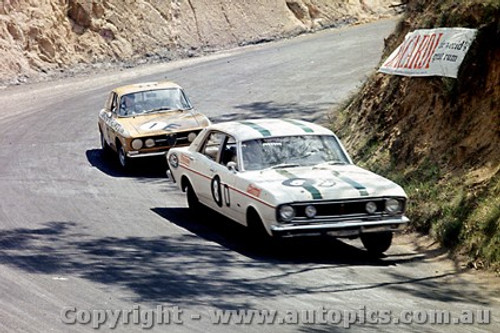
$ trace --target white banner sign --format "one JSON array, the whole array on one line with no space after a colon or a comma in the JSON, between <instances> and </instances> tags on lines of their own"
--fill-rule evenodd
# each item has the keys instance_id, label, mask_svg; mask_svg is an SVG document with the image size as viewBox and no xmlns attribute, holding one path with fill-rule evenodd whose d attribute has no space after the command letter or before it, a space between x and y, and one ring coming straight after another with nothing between
<instances>
[{"instance_id":1,"label":"white banner sign","mask_svg":"<svg viewBox=\"0 0 500 333\"><path fill-rule=\"evenodd\" d=\"M438 28L436 29L426 29L416 30L407 34L404 41L389 57L382 65L378 71L382 73L409 76L443 76L456 78L460 66L465 56L477 33L477 29L459 28Z\"/></svg>"}]
</instances>

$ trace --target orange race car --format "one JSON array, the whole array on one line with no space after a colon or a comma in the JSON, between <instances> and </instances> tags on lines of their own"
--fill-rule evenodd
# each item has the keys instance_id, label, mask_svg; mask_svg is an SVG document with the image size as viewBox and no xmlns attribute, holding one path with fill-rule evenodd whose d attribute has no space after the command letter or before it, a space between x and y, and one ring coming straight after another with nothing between
<instances>
[{"instance_id":1,"label":"orange race car","mask_svg":"<svg viewBox=\"0 0 500 333\"><path fill-rule=\"evenodd\" d=\"M130 159L143 157L163 155L173 146L188 146L203 128L211 124L210 120L204 115L194 110L188 98L180 86L172 82L164 81L128 85L116 88L110 92L103 109L99 113L98 118L101 146L104 151L113 151L117 153L119 163L124 169L129 165Z\"/></svg>"}]
</instances>

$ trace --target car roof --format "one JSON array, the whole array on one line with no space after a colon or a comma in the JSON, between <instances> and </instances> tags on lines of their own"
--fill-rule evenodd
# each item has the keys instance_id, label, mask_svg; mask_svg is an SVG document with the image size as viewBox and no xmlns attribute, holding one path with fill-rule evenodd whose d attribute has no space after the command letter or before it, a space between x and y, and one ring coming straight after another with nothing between
<instances>
[{"instance_id":1,"label":"car roof","mask_svg":"<svg viewBox=\"0 0 500 333\"><path fill-rule=\"evenodd\" d=\"M121 86L112 90L119 95L123 95L131 93L145 91L161 89L176 88L182 88L177 84L170 81L161 81L157 82L149 82L139 83Z\"/></svg>"},{"instance_id":2,"label":"car roof","mask_svg":"<svg viewBox=\"0 0 500 333\"><path fill-rule=\"evenodd\" d=\"M221 131L231 135L238 141L243 141L268 137L300 135L335 135L332 131L322 126L306 121L294 119L287 119L266 118L262 119L253 119L238 121L223 122L210 125L208 129Z\"/></svg>"}]
</instances>

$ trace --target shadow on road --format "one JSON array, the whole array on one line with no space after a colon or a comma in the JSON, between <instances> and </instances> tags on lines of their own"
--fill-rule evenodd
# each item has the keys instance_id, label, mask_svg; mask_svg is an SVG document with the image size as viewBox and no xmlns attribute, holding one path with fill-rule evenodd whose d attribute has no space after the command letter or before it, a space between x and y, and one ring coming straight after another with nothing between
<instances>
[{"instance_id":1,"label":"shadow on road","mask_svg":"<svg viewBox=\"0 0 500 333\"><path fill-rule=\"evenodd\" d=\"M302 105L295 103L285 104L281 104L269 101L268 101L237 105L233 107L236 109L241 110L240 112L226 113L216 117L209 117L215 123L225 121L230 121L247 119L270 118L293 118L300 119L312 122L316 122L325 116L325 111L331 108L331 104Z\"/></svg>"},{"instance_id":2,"label":"shadow on road","mask_svg":"<svg viewBox=\"0 0 500 333\"><path fill-rule=\"evenodd\" d=\"M434 301L446 301L469 302L473 304L488 304L478 293L465 287L443 283L444 277L461 274L457 272L444 274L422 273L406 277L392 270L380 272L382 280L354 279L345 278L349 271L338 270L346 266L386 266L408 263L421 255L410 254L405 258L372 258L364 251L339 241L331 240L313 241L301 240L283 244L269 252L260 248L258 243L248 238L244 228L219 219L196 222L185 209L153 208L156 213L188 231L177 234L160 235L156 237L100 237L75 231L82 230L70 222L50 222L37 229L21 228L0 231L0 265L7 265L34 274L56 274L60 276L75 276L114 288L129 290L137 296L131 301L145 303L162 303L183 306L197 305L201 302L207 306L226 309L252 308L256 298L268 299L272 297L333 294L380 288L396 289L417 297ZM321 269L323 279L315 280L310 274Z\"/></svg>"},{"instance_id":3,"label":"shadow on road","mask_svg":"<svg viewBox=\"0 0 500 333\"><path fill-rule=\"evenodd\" d=\"M165 178L165 172L167 167L165 157L162 156L158 157L151 157L132 160L130 167L125 170L118 164L117 156L113 153L105 153L100 149L91 149L86 151L86 157L90 164L102 172L110 176L115 177L151 178Z\"/></svg>"},{"instance_id":4,"label":"shadow on road","mask_svg":"<svg viewBox=\"0 0 500 333\"><path fill-rule=\"evenodd\" d=\"M197 217L192 214L188 208L153 208L152 210L167 220L189 231L206 240L214 242L228 249L258 261L282 263L318 263L338 265L367 265L386 266L400 264L413 259L403 258L397 259L374 257L364 250L352 246L332 237L311 237L279 239L274 241L270 244L265 244L249 236L247 228L230 220L223 216L207 209Z\"/></svg>"}]
</instances>

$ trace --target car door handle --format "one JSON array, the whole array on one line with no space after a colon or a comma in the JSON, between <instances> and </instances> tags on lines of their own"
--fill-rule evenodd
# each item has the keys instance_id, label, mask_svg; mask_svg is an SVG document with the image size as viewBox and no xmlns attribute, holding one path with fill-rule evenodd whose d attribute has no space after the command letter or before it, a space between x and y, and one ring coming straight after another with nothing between
<instances>
[{"instance_id":1,"label":"car door handle","mask_svg":"<svg viewBox=\"0 0 500 333\"><path fill-rule=\"evenodd\" d=\"M212 172L215 172L216 171L215 168L211 167L209 170Z\"/></svg>"}]
</instances>

